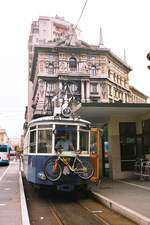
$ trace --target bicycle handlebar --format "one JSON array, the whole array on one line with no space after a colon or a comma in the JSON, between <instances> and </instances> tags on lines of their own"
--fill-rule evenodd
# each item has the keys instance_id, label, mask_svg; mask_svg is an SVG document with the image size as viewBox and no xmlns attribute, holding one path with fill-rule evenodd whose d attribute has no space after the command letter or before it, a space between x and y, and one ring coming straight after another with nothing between
<instances>
[{"instance_id":1,"label":"bicycle handlebar","mask_svg":"<svg viewBox=\"0 0 150 225\"><path fill-rule=\"evenodd\" d=\"M61 147L62 148L59 147L60 148L55 148L55 152L60 154L65 150ZM74 152L78 155L83 151L79 149L77 151L76 148Z\"/></svg>"}]
</instances>

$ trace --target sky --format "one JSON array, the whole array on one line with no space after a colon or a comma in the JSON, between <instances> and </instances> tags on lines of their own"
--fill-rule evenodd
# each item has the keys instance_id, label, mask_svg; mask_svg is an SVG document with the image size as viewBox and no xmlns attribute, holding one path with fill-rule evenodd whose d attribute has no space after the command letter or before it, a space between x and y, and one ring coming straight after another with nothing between
<instances>
[{"instance_id":1,"label":"sky","mask_svg":"<svg viewBox=\"0 0 150 225\"><path fill-rule=\"evenodd\" d=\"M0 38L0 128L4 128L10 138L18 138L23 132L23 128L25 107L27 104L27 88L28 66L27 44L32 21L37 21L40 16L44 16L55 17L55 15L63 16L68 21L76 25L85 1L86 0L14 0L6 0L0 2L0 27L1 31ZM150 63L147 59L146 56L150 50L150 39L149 18L150 0L88 0L84 11L78 26L82 31L82 39L90 44L99 44L99 34L100 26L102 29L104 45L120 58L124 60L124 48L126 52L126 59L128 64L132 69L129 75L130 84L150 97L150 72L147 67Z\"/></svg>"}]
</instances>

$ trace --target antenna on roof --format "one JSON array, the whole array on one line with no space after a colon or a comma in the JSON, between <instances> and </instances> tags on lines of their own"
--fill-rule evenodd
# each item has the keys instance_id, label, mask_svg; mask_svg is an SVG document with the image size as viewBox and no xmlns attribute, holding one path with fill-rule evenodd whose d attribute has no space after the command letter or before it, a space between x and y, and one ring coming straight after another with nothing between
<instances>
[{"instance_id":1,"label":"antenna on roof","mask_svg":"<svg viewBox=\"0 0 150 225\"><path fill-rule=\"evenodd\" d=\"M124 62L127 63L126 56L126 50L124 48Z\"/></svg>"},{"instance_id":2,"label":"antenna on roof","mask_svg":"<svg viewBox=\"0 0 150 225\"><path fill-rule=\"evenodd\" d=\"M104 46L103 39L102 28L100 27L99 41L99 46L100 48Z\"/></svg>"}]
</instances>

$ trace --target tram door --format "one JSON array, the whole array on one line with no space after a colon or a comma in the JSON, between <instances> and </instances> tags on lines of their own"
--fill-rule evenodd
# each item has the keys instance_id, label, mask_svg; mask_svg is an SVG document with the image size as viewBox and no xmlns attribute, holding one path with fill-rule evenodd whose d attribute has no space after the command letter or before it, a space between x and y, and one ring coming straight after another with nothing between
<instances>
[{"instance_id":1,"label":"tram door","mask_svg":"<svg viewBox=\"0 0 150 225\"><path fill-rule=\"evenodd\" d=\"M94 170L95 170L94 174L91 179L92 182L97 182L99 180L100 172L100 130L97 128L91 128L90 146L90 157L92 162L94 166Z\"/></svg>"}]
</instances>

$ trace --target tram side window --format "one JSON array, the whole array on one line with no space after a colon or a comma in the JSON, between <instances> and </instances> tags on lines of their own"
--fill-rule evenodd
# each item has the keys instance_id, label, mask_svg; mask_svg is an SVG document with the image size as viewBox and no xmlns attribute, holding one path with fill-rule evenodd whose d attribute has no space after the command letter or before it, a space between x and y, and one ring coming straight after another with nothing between
<instances>
[{"instance_id":1,"label":"tram side window","mask_svg":"<svg viewBox=\"0 0 150 225\"><path fill-rule=\"evenodd\" d=\"M91 132L90 141L90 150L92 153L96 153L98 151L97 140L96 141L97 137L97 133L95 132Z\"/></svg>"},{"instance_id":2,"label":"tram side window","mask_svg":"<svg viewBox=\"0 0 150 225\"><path fill-rule=\"evenodd\" d=\"M31 131L30 134L30 153L35 153L36 151L36 131L34 130L35 131Z\"/></svg>"},{"instance_id":3,"label":"tram side window","mask_svg":"<svg viewBox=\"0 0 150 225\"><path fill-rule=\"evenodd\" d=\"M52 151L52 131L50 130L39 130L38 133L38 153L51 153Z\"/></svg>"},{"instance_id":4,"label":"tram side window","mask_svg":"<svg viewBox=\"0 0 150 225\"><path fill-rule=\"evenodd\" d=\"M82 152L85 151L83 152L88 153L89 149L89 133L86 131L80 131L80 148Z\"/></svg>"}]
</instances>

